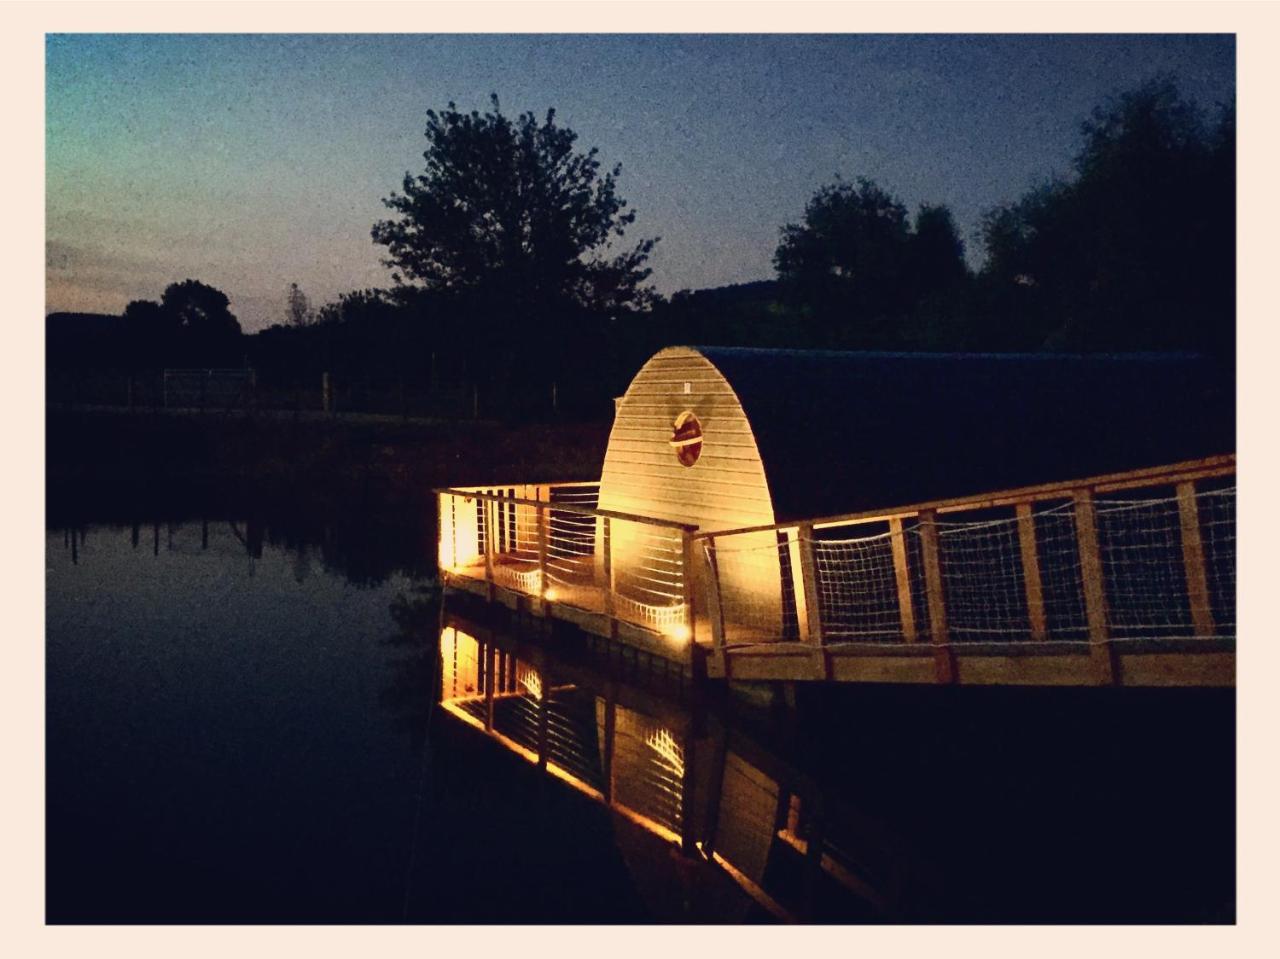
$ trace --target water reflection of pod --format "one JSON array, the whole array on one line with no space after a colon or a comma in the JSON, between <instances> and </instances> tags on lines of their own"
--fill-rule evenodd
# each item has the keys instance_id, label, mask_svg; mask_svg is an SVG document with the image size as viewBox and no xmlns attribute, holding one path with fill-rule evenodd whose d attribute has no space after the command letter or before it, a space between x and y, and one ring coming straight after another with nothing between
<instances>
[{"instance_id":1,"label":"water reflection of pod","mask_svg":"<svg viewBox=\"0 0 1280 959\"><path fill-rule=\"evenodd\" d=\"M830 808L816 785L775 754L713 716L702 716L679 697L669 698L579 660L553 659L546 648L446 612L440 637L441 703L446 712L494 738L507 749L612 810L618 847L636 879L665 913L701 916L706 909L724 921L744 918L752 900L775 918L786 920L820 916L868 918L892 913L891 889L901 885L902 857L887 852L882 829ZM741 891L727 899L722 891L729 881ZM833 890L845 904L832 912Z\"/></svg>"}]
</instances>

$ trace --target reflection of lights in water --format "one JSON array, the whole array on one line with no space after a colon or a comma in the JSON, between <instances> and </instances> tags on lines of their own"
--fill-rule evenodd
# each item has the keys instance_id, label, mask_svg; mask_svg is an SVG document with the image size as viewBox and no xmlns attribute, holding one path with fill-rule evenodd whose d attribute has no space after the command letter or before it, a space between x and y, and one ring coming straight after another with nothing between
<instances>
[{"instance_id":1,"label":"reflection of lights in water","mask_svg":"<svg viewBox=\"0 0 1280 959\"><path fill-rule=\"evenodd\" d=\"M519 683L524 686L535 699L541 700L543 695L543 689L540 676L534 671L530 669L525 669L519 676Z\"/></svg>"},{"instance_id":2,"label":"reflection of lights in water","mask_svg":"<svg viewBox=\"0 0 1280 959\"><path fill-rule=\"evenodd\" d=\"M669 731L665 728L655 731L645 738L646 744L671 764L678 776L683 776L684 770L684 763L681 748Z\"/></svg>"}]
</instances>

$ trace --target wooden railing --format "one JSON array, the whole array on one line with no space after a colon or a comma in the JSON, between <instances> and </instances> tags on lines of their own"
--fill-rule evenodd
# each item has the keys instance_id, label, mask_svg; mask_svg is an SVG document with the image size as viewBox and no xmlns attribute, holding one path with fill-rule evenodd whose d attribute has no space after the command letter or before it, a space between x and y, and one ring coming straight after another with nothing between
<instances>
[{"instance_id":1,"label":"wooden railing","mask_svg":"<svg viewBox=\"0 0 1280 959\"><path fill-rule=\"evenodd\" d=\"M695 525L597 508L598 483L551 483L438 489L439 568L454 582L483 582L490 601L502 590L533 598L530 609L538 615L550 615L554 609L579 610L596 618L582 624L615 637L621 628L637 629L691 650L695 631L693 567Z\"/></svg>"},{"instance_id":2,"label":"wooden railing","mask_svg":"<svg viewBox=\"0 0 1280 959\"><path fill-rule=\"evenodd\" d=\"M1235 456L1228 455L1153 468L866 512L694 535L706 568L710 630L716 648L790 642L820 646L867 643L929 643L934 648L940 680L946 681L953 643L1087 642L1105 679L1111 643L1134 639L1234 638L1235 576Z\"/></svg>"}]
</instances>

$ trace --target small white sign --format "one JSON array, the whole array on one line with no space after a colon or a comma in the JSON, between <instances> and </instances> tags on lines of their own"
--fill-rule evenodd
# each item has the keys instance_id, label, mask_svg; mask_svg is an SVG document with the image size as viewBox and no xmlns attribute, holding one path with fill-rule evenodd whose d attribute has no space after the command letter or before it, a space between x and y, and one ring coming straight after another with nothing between
<instances>
[{"instance_id":1,"label":"small white sign","mask_svg":"<svg viewBox=\"0 0 1280 959\"><path fill-rule=\"evenodd\" d=\"M692 386L691 382L686 381L683 385L683 392L687 395L691 394L692 390Z\"/></svg>"}]
</instances>

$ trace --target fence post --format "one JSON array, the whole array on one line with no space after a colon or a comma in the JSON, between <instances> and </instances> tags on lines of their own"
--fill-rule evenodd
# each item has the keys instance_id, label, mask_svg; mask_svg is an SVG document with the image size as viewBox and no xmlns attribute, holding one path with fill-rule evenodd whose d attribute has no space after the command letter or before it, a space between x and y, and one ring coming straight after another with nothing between
<instances>
[{"instance_id":1,"label":"fence post","mask_svg":"<svg viewBox=\"0 0 1280 959\"><path fill-rule=\"evenodd\" d=\"M480 502L484 521L485 545L484 549L485 575L487 590L486 597L491 604L495 597L494 572L494 516L493 501L483 498Z\"/></svg>"},{"instance_id":2,"label":"fence post","mask_svg":"<svg viewBox=\"0 0 1280 959\"><path fill-rule=\"evenodd\" d=\"M937 512L929 508L920 512L919 526L928 603L931 640L934 650L936 676L938 683L952 683L956 681L956 665L951 645L946 613L945 599L937 525Z\"/></svg>"},{"instance_id":3,"label":"fence post","mask_svg":"<svg viewBox=\"0 0 1280 959\"><path fill-rule=\"evenodd\" d=\"M1211 637L1216 633L1207 581L1198 507L1194 482L1187 481L1177 484L1183 558L1189 603L1195 634L1200 637Z\"/></svg>"},{"instance_id":4,"label":"fence post","mask_svg":"<svg viewBox=\"0 0 1280 959\"><path fill-rule=\"evenodd\" d=\"M902 520L898 517L890 518L890 541L895 573L896 588L902 634L905 642L914 643L918 638L911 592L909 571Z\"/></svg>"},{"instance_id":5,"label":"fence post","mask_svg":"<svg viewBox=\"0 0 1280 959\"><path fill-rule=\"evenodd\" d=\"M325 415L332 415L333 410L332 399L332 390L330 373L327 371L322 372L322 408Z\"/></svg>"},{"instance_id":6,"label":"fence post","mask_svg":"<svg viewBox=\"0 0 1280 959\"><path fill-rule=\"evenodd\" d=\"M618 632L615 598L615 579L612 558L612 522L610 517L606 516L601 518L601 542L603 597L603 609L608 621L609 638L613 640L617 638Z\"/></svg>"},{"instance_id":7,"label":"fence post","mask_svg":"<svg viewBox=\"0 0 1280 959\"><path fill-rule=\"evenodd\" d=\"M1034 516L1031 501L1016 504L1019 535L1019 540L1025 595L1032 641L1040 642L1047 640L1047 628L1043 597L1043 590L1035 534Z\"/></svg>"},{"instance_id":8,"label":"fence post","mask_svg":"<svg viewBox=\"0 0 1280 959\"><path fill-rule=\"evenodd\" d=\"M800 561L806 634L804 639L807 643L820 646L824 644L816 567L813 551L813 528L811 523L800 523L796 531Z\"/></svg>"},{"instance_id":9,"label":"fence post","mask_svg":"<svg viewBox=\"0 0 1280 959\"><path fill-rule=\"evenodd\" d=\"M1103 573L1095 520L1095 508L1092 490L1085 488L1073 492L1076 528L1090 646L1090 657L1095 665L1098 681L1102 684L1112 684L1118 680L1118 670L1110 640Z\"/></svg>"},{"instance_id":10,"label":"fence post","mask_svg":"<svg viewBox=\"0 0 1280 959\"><path fill-rule=\"evenodd\" d=\"M540 593L538 607L543 616L547 616L547 602L546 595L549 589L547 570L547 524L546 507L539 505L535 507L536 515L537 557Z\"/></svg>"}]
</instances>

